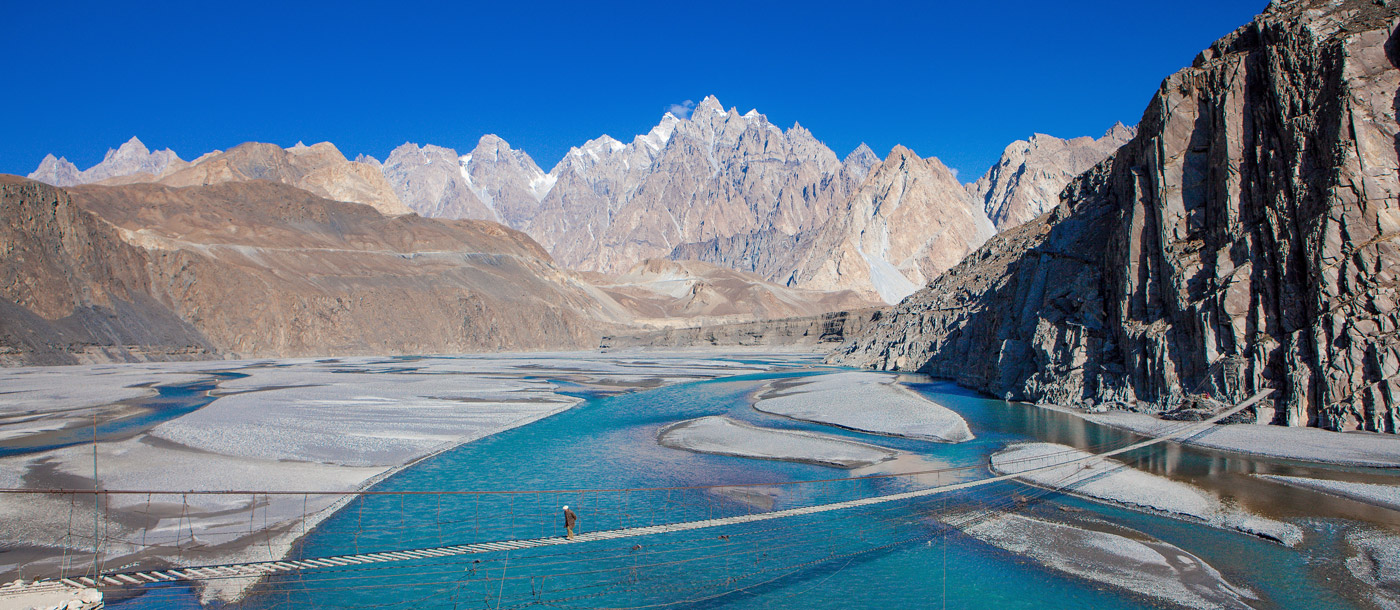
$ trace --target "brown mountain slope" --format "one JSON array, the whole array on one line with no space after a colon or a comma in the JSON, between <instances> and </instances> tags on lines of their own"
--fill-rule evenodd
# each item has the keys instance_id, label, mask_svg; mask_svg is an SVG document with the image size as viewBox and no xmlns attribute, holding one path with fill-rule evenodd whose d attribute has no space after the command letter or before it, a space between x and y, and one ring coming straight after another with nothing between
<instances>
[{"instance_id":1,"label":"brown mountain slope","mask_svg":"<svg viewBox=\"0 0 1400 610\"><path fill-rule=\"evenodd\" d=\"M73 203L64 190L15 176L0 175L0 252L5 252L0 261L0 364L69 364L92 361L199 358L212 356L214 348L202 334L178 317L155 296L147 270L149 259L145 251L124 242L108 225Z\"/></svg>"},{"instance_id":2,"label":"brown mountain slope","mask_svg":"<svg viewBox=\"0 0 1400 610\"><path fill-rule=\"evenodd\" d=\"M1009 398L1070 404L1105 403L1155 409L1175 407L1203 394L1233 402L1264 388L1274 388L1277 409L1260 414L1282 424L1400 432L1400 315L1396 271L1400 262L1400 160L1397 150L1397 93L1400 89L1400 8L1367 1L1282 0L1272 3L1262 16L1212 45L1190 67L1166 79L1140 122L1138 135L1111 158L1073 181L1054 212L998 236L902 305L874 330L844 346L834 360L845 364L926 372Z\"/></svg>"},{"instance_id":3,"label":"brown mountain slope","mask_svg":"<svg viewBox=\"0 0 1400 610\"><path fill-rule=\"evenodd\" d=\"M597 290L555 267L540 247L524 235L492 223L383 216L370 207L327 200L295 188L258 180L179 189L154 184L75 187L67 191L9 176L3 185L4 215L0 244L10 253L0 265L0 297L7 299L2 336L6 363L50 363L114 358L179 357L179 353L215 351L235 356L413 353L592 347L604 330L628 315Z\"/></svg>"},{"instance_id":4,"label":"brown mountain slope","mask_svg":"<svg viewBox=\"0 0 1400 610\"><path fill-rule=\"evenodd\" d=\"M348 161L334 145L324 142L309 146L299 145L285 149L273 144L249 142L226 151L207 154L191 162L188 166L151 181L171 186L195 186L237 181L266 180L294 186L333 200L367 204L385 214L396 215L412 213L410 209L402 204L379 168L373 164ZM121 184L147 180L127 177Z\"/></svg>"}]
</instances>

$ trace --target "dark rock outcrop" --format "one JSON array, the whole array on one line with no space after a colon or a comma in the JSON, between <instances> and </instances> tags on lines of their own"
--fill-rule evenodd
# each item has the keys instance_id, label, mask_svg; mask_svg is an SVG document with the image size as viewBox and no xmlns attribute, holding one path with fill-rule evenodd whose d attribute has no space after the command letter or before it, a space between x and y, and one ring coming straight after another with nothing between
<instances>
[{"instance_id":1,"label":"dark rock outcrop","mask_svg":"<svg viewBox=\"0 0 1400 610\"><path fill-rule=\"evenodd\" d=\"M888 369L925 371L1007 398L1060 403L1116 403L1151 409L1174 408L1195 393L1233 402L1265 387L1276 389L1274 413L1260 413L1279 424L1400 432L1400 313L1396 309L1400 235L1400 190L1396 112L1400 85L1400 7L1371 0L1276 0L1261 16L1202 51L1193 66L1166 79L1150 104L1131 143L1068 185L1053 213L1001 234L902 304L872 331L844 345L832 359L838 363Z\"/></svg>"}]
</instances>

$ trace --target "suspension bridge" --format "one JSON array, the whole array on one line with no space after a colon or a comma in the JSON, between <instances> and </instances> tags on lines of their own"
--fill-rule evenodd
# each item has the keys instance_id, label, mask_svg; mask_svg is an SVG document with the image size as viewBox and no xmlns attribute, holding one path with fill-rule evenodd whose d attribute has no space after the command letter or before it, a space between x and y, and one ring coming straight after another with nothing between
<instances>
[{"instance_id":1,"label":"suspension bridge","mask_svg":"<svg viewBox=\"0 0 1400 610\"><path fill-rule=\"evenodd\" d=\"M63 576L36 581L32 586L45 587L60 585L76 588L97 588L105 591L140 588L163 583L236 579L263 579L269 577L327 570L384 566L465 556L497 554L549 547L570 547L612 541L653 537L666 534L740 526L936 497L987 486L1025 476L1035 472L1101 460L1169 441L1186 439L1207 432L1218 422L1254 405L1270 394L1265 390L1200 422L1186 423L1159 435L1087 456L1077 451L1062 458L1053 455L1036 457L1034 466L1014 474L1000 475L918 489L774 510L636 526L619 527L581 533L572 538L553 536L510 538L465 544L426 546L396 550L334 555L318 557L204 565L168 569L100 572L79 576ZM945 469L830 480L835 481L859 481L880 478L892 479L940 473L952 469ZM844 557L834 548L829 554L801 565ZM85 490L89 494L153 493ZM712 489L744 487L732 485L707 486ZM501 572L502 589L506 578L504 565ZM909 541L897 538L891 545ZM79 490L61 490L70 493L85 493ZM268 494L303 492L254 492ZM820 483L824 481L805 481L796 483ZM728 539L723 534L711 538ZM0 600L7 594L0 590Z\"/></svg>"}]
</instances>

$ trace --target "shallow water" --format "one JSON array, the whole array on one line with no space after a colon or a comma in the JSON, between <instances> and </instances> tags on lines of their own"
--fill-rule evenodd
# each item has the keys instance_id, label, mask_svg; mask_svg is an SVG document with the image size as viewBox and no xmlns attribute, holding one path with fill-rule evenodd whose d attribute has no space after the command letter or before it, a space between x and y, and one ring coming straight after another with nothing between
<instances>
[{"instance_id":1,"label":"shallow water","mask_svg":"<svg viewBox=\"0 0 1400 610\"><path fill-rule=\"evenodd\" d=\"M165 422L195 411L214 401L218 397L211 394L222 381L248 376L237 372L209 372L207 378L195 381L154 386L155 395L132 399L120 404L129 408L129 414L96 422L91 426L72 427L10 440L0 445L0 457L33 453L93 442L95 437L98 442L117 441L132 437Z\"/></svg>"},{"instance_id":2,"label":"shallow water","mask_svg":"<svg viewBox=\"0 0 1400 610\"><path fill-rule=\"evenodd\" d=\"M1246 473L1269 472L1310 476L1384 477L1366 470L1311 467L1161 445L1125 457L1146 469L1199 484L1260 512L1301 524L1308 540L1297 549L1206 526L1120 509L1012 483L991 485L969 493L716 529L559 547L390 564L278 577L261 584L243 604L252 607L415 608L608 607L841 608L1161 608L1159 601L1065 576L941 527L934 515L1007 506L1014 499L1031 499L1024 509L1051 517L1072 510L1140 531L1194 553L1260 597L1261 608L1354 608L1361 593L1341 568L1340 535L1355 520L1395 524L1395 513L1258 481ZM571 385L587 401L570 411L445 452L379 483L375 491L431 491L422 495L370 496L352 503L310 533L294 554L308 557L561 535L559 508L566 503L580 514L582 531L671 522L812 504L908 489L905 480L888 478L792 485L786 482L844 478L853 473L820 466L688 453L655 444L656 430L677 420L721 414L770 427L820 431L901 449L910 455L886 466L901 471L966 468L918 478L920 484L986 477L986 457L1011 442L1041 439L1093 450L1124 444L1138 438L1061 413L983 398L950 385L909 376L908 385L964 415L978 439L955 445L873 436L763 415L750 408L753 393L772 380L819 372L735 376L613 396L593 395ZM168 587L109 607L191 608L194 598L185 587ZM738 482L759 484L749 487L628 491L635 488L677 488ZM520 494L441 493L513 490L571 490Z\"/></svg>"}]
</instances>

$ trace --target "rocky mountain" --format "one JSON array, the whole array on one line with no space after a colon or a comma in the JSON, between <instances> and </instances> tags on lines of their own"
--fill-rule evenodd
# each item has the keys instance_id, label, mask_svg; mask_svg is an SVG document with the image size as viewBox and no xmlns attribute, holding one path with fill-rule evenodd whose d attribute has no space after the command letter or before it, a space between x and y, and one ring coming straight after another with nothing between
<instances>
[{"instance_id":1,"label":"rocky mountain","mask_svg":"<svg viewBox=\"0 0 1400 610\"><path fill-rule=\"evenodd\" d=\"M412 215L389 217L367 206L329 200L289 186L265 181L230 181L181 189L157 184L76 187L66 191L14 176L0 179L1 247L10 254L0 264L0 360L7 364L186 358L190 357L410 353L593 347L602 333L631 316L596 289L554 265L540 246L522 234L488 222L431 220Z\"/></svg>"},{"instance_id":2,"label":"rocky mountain","mask_svg":"<svg viewBox=\"0 0 1400 610\"><path fill-rule=\"evenodd\" d=\"M1137 131L1118 122L1098 139L1085 136L1068 140L1037 133L1027 140L1018 140L1008 145L997 163L975 182L966 186L969 193L984 206L985 212L999 231L1008 229L1039 216L1057 205L1061 191L1075 177L1102 161L1133 137Z\"/></svg>"},{"instance_id":3,"label":"rocky mountain","mask_svg":"<svg viewBox=\"0 0 1400 610\"><path fill-rule=\"evenodd\" d=\"M519 227L538 239L564 264L576 268L620 274L642 260L668 256L679 245L767 230L790 235L821 225L835 201L845 198L849 185L836 179L842 165L834 153L798 124L785 131L754 110L740 115L736 108L727 110L711 95L696 106L688 120L665 115L656 128L624 145L606 135L570 152L550 174L557 181L542 202L538 215Z\"/></svg>"},{"instance_id":4,"label":"rocky mountain","mask_svg":"<svg viewBox=\"0 0 1400 610\"><path fill-rule=\"evenodd\" d=\"M1277 390L1259 416L1279 424L1394 432L1400 431L1400 315L1395 271L1400 255L1400 160L1396 145L1400 7L1369 1L1276 0L1254 21L1212 44L1187 68L1166 79L1141 118L1136 137L1109 159L1074 180L1052 213L1000 234L904 303L873 330L841 347L834 362L895 370L918 370L1012 399L1067 404L1109 404L1156 411L1210 400L1237 401L1264 387Z\"/></svg>"},{"instance_id":5,"label":"rocky mountain","mask_svg":"<svg viewBox=\"0 0 1400 610\"><path fill-rule=\"evenodd\" d=\"M186 164L170 149L152 152L138 138L134 137L116 149L109 149L101 162L86 170L81 171L65 158L56 158L51 154L45 156L36 170L30 174L28 178L56 186L71 186L99 182L116 178L143 177L150 181L171 171L177 170Z\"/></svg>"},{"instance_id":6,"label":"rocky mountain","mask_svg":"<svg viewBox=\"0 0 1400 610\"><path fill-rule=\"evenodd\" d=\"M468 181L467 185L486 206L492 209L502 223L515 228L527 228L539 209L541 201L555 184L556 177L545 173L525 151L512 149L506 141L495 135L489 134L481 137L476 147L461 159L461 173Z\"/></svg>"},{"instance_id":7,"label":"rocky mountain","mask_svg":"<svg viewBox=\"0 0 1400 610\"><path fill-rule=\"evenodd\" d=\"M673 258L692 258L741 269L754 269L759 275L781 284L815 290L852 290L871 300L896 303L954 264L996 232L982 211L948 168L935 158L921 159L910 149L897 145L885 160L871 165L874 155L864 147L849 155L838 177L852 188L852 194L835 203L827 219L819 226L790 236L776 230L737 235L679 247L672 252Z\"/></svg>"},{"instance_id":8,"label":"rocky mountain","mask_svg":"<svg viewBox=\"0 0 1400 610\"><path fill-rule=\"evenodd\" d=\"M71 186L96 183L114 185L158 182L173 186L187 186L262 179L292 185L332 199L370 205L387 214L403 214L411 211L401 203L385 178L380 164L371 158L365 162L347 160L333 144L325 142L310 146L300 143L286 150L273 144L247 143L229 150L207 153L191 162L185 162L169 149L152 152L138 139L134 137L117 149L109 150L101 163L80 172L69 161L48 155L28 178L56 186Z\"/></svg>"},{"instance_id":9,"label":"rocky mountain","mask_svg":"<svg viewBox=\"0 0 1400 610\"><path fill-rule=\"evenodd\" d=\"M670 256L683 245L765 233L790 236L821 227L834 207L850 197L877 159L864 144L843 161L799 125L784 131L755 110L742 114L709 96L684 120L667 112L655 127L626 144L605 134L573 149L547 174L528 156L494 135L484 136L473 151L459 158L457 178L444 160L452 149L407 145L396 150L382 167L402 202L428 217L470 217L496 220L531 235L569 268L618 274L645 260ZM757 271L757 266L738 266L740 270Z\"/></svg>"},{"instance_id":10,"label":"rocky mountain","mask_svg":"<svg viewBox=\"0 0 1400 610\"><path fill-rule=\"evenodd\" d=\"M855 195L820 229L794 275L795 285L815 289L850 287L874 292L885 302L895 304L955 264L996 232L982 211L961 187L952 171L935 158L923 159L907 148L897 145L881 163L871 169Z\"/></svg>"},{"instance_id":11,"label":"rocky mountain","mask_svg":"<svg viewBox=\"0 0 1400 610\"><path fill-rule=\"evenodd\" d=\"M7 253L0 267L0 364L66 364L97 361L192 359L212 357L218 349L197 329L171 310L147 271L152 256L145 249L127 242L115 228L72 202L66 191L15 176L0 175L0 216L8 221L0 225L0 249Z\"/></svg>"},{"instance_id":12,"label":"rocky mountain","mask_svg":"<svg viewBox=\"0 0 1400 610\"><path fill-rule=\"evenodd\" d=\"M560 268L530 237L489 221L425 219L414 214L387 216L369 206L327 199L301 189L264 179L215 180L212 184L178 187L155 183L57 188L21 177L0 177L0 250L6 252L0 271L0 365L194 358L460 352L597 347L599 338L623 330L815 315L869 304L848 292L802 291L770 284L752 276L699 263L650 262L621 277L589 276ZM236 149L217 163L236 173L250 151Z\"/></svg>"},{"instance_id":13,"label":"rocky mountain","mask_svg":"<svg viewBox=\"0 0 1400 610\"><path fill-rule=\"evenodd\" d=\"M250 142L235 147L225 152L217 151L202 156L181 169L159 178L158 183L170 186L198 186L257 180L266 180L296 187L329 199L369 205L382 213L393 215L406 214L413 211L402 204L379 168L375 164L349 161L332 143L324 142L309 146L300 143L285 149L273 144Z\"/></svg>"},{"instance_id":14,"label":"rocky mountain","mask_svg":"<svg viewBox=\"0 0 1400 610\"><path fill-rule=\"evenodd\" d=\"M469 218L495 221L517 229L524 229L540 210L542 200L555 184L556 175L544 173L527 153L514 149L498 135L486 134L471 152L459 156L454 149L431 145L423 146L407 143L394 150L382 166L384 175L401 201L420 215L433 218Z\"/></svg>"},{"instance_id":15,"label":"rocky mountain","mask_svg":"<svg viewBox=\"0 0 1400 610\"><path fill-rule=\"evenodd\" d=\"M469 174L464 173L457 152L453 149L432 145L419 146L412 143L406 143L392 151L381 167L384 176L401 202L420 215L429 218L490 220L500 222L500 216L473 193Z\"/></svg>"}]
</instances>

